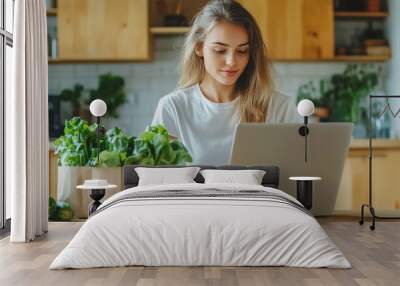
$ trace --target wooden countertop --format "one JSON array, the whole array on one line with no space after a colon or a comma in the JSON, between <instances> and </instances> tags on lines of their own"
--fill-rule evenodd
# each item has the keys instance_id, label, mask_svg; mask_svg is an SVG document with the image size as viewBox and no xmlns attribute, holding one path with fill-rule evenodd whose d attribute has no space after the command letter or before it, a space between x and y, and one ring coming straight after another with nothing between
<instances>
[{"instance_id":1,"label":"wooden countertop","mask_svg":"<svg viewBox=\"0 0 400 286\"><path fill-rule=\"evenodd\" d=\"M400 139L375 139L372 141L372 145L374 149L400 149ZM368 149L369 145L369 140L367 139L352 139L350 145L350 150L364 149ZM50 141L49 146L49 151L55 151L55 148L53 142L55 141Z\"/></svg>"},{"instance_id":2,"label":"wooden countertop","mask_svg":"<svg viewBox=\"0 0 400 286\"><path fill-rule=\"evenodd\" d=\"M373 149L400 149L400 139L373 139L372 141L372 145ZM369 139L352 139L352 140L350 144L350 150L361 149L368 149L369 145Z\"/></svg>"}]
</instances>

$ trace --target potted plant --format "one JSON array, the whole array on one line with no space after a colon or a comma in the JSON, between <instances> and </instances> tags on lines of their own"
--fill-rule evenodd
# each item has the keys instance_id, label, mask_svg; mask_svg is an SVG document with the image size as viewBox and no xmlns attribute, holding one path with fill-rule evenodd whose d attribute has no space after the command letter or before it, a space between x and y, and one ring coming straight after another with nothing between
<instances>
[{"instance_id":1,"label":"potted plant","mask_svg":"<svg viewBox=\"0 0 400 286\"><path fill-rule=\"evenodd\" d=\"M120 76L107 73L99 76L99 81L97 89L90 90L85 88L82 84L76 83L73 88L68 88L61 91L60 97L61 101L68 102L70 103L72 111L72 117L80 117L90 122L92 119L88 107L94 99L102 99L107 105L107 114L104 116L110 116L118 119L118 108L126 102L126 94L124 89L125 83L124 79Z\"/></svg>"},{"instance_id":2,"label":"potted plant","mask_svg":"<svg viewBox=\"0 0 400 286\"><path fill-rule=\"evenodd\" d=\"M319 82L319 89L317 89L313 81L310 81L303 85L299 87L297 94L297 103L304 99L309 99L313 102L315 106L315 110L314 115L320 121L326 120L329 116L329 103L325 93L326 80L321 79Z\"/></svg>"},{"instance_id":3,"label":"potted plant","mask_svg":"<svg viewBox=\"0 0 400 286\"><path fill-rule=\"evenodd\" d=\"M319 83L319 89L315 88L312 82L300 87L298 93L298 101L304 98L308 98L315 102L315 106L326 106L329 110L329 117L325 120L330 121L346 121L355 123L359 121L360 107L360 103L363 98L366 98L378 83L378 74L379 70L373 64L364 64L360 65L356 64L349 64L342 73L333 74L329 79L321 79Z\"/></svg>"},{"instance_id":4,"label":"potted plant","mask_svg":"<svg viewBox=\"0 0 400 286\"><path fill-rule=\"evenodd\" d=\"M126 94L124 88L125 82L123 78L117 75L114 75L110 73L100 75L97 89L89 91L89 98L84 102L89 106L92 101L96 99L101 99L106 103L107 107L107 112L106 116L110 116L114 118L118 118L118 108L126 102Z\"/></svg>"},{"instance_id":5,"label":"potted plant","mask_svg":"<svg viewBox=\"0 0 400 286\"><path fill-rule=\"evenodd\" d=\"M84 93L84 89L83 85L79 84L75 84L73 88L71 89L65 89L61 91L60 98L61 101L68 102L71 104L72 112L72 116L75 117L79 117L83 115L82 109Z\"/></svg>"}]
</instances>

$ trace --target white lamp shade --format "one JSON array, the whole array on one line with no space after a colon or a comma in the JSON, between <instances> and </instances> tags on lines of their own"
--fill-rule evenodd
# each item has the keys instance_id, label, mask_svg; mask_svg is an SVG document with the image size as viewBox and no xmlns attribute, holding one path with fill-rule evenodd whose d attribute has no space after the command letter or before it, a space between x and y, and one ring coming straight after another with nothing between
<instances>
[{"instance_id":1,"label":"white lamp shade","mask_svg":"<svg viewBox=\"0 0 400 286\"><path fill-rule=\"evenodd\" d=\"M308 99L302 99L298 104L297 109L299 114L304 117L311 116L314 112L314 105L312 101Z\"/></svg>"},{"instance_id":2,"label":"white lamp shade","mask_svg":"<svg viewBox=\"0 0 400 286\"><path fill-rule=\"evenodd\" d=\"M107 106L105 102L103 100L99 99L96 99L92 101L89 108L90 108L90 111L93 116L99 117L103 116L106 112L107 110Z\"/></svg>"}]
</instances>

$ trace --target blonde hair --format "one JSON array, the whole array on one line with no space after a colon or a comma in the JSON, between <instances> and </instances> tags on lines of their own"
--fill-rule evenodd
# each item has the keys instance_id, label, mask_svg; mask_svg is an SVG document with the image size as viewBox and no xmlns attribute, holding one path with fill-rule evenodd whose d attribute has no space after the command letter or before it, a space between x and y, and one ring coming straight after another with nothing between
<instances>
[{"instance_id":1,"label":"blonde hair","mask_svg":"<svg viewBox=\"0 0 400 286\"><path fill-rule=\"evenodd\" d=\"M267 109L272 91L273 87L272 74L272 66L268 56L267 49L263 41L259 27L250 13L238 3L234 1L218 0L213 0L208 3L198 13L194 19L192 27L185 40L183 52L181 60L181 75L178 84L178 88L185 88L201 82L205 75L205 69L203 59L196 54L195 50L198 45L203 42L207 34L219 21L227 21L233 24L243 26L248 33L249 41L249 61L245 69L235 84L235 92L239 95L240 117L242 122L265 122L267 114Z\"/></svg>"}]
</instances>

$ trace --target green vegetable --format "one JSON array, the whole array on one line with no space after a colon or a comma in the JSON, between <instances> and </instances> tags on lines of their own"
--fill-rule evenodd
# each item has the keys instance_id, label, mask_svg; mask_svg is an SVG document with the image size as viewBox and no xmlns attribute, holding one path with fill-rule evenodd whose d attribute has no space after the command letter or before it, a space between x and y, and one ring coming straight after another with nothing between
<instances>
[{"instance_id":1,"label":"green vegetable","mask_svg":"<svg viewBox=\"0 0 400 286\"><path fill-rule=\"evenodd\" d=\"M120 155L120 152L116 151L109 151L105 150L100 153L100 166L105 167L115 167L122 166Z\"/></svg>"},{"instance_id":2,"label":"green vegetable","mask_svg":"<svg viewBox=\"0 0 400 286\"><path fill-rule=\"evenodd\" d=\"M150 126L148 131L143 132L135 141L132 164L151 165L180 165L192 162L192 159L186 148L181 143L176 140L169 141L168 131L162 125Z\"/></svg>"},{"instance_id":3,"label":"green vegetable","mask_svg":"<svg viewBox=\"0 0 400 286\"><path fill-rule=\"evenodd\" d=\"M58 166L85 166L89 165L89 160L92 156L93 149L96 144L96 125L90 125L85 121L77 117L75 117L70 120L65 121L64 135L58 138L54 143L56 147L56 151L55 153L59 155L58 160Z\"/></svg>"},{"instance_id":4,"label":"green vegetable","mask_svg":"<svg viewBox=\"0 0 400 286\"><path fill-rule=\"evenodd\" d=\"M64 202L57 202L57 206L56 217L57 220L66 221L70 221L73 217L73 211L68 203Z\"/></svg>"},{"instance_id":5,"label":"green vegetable","mask_svg":"<svg viewBox=\"0 0 400 286\"><path fill-rule=\"evenodd\" d=\"M130 164L153 165L182 165L193 161L187 150L181 143L176 140L170 141L168 131L161 125L151 126L137 138L133 136L129 136L120 129L116 127L109 130L100 136L99 142L100 146L99 162L97 162L97 153L98 155L96 136L96 124L90 125L85 121L77 117L65 122L64 135L59 138L55 141L56 152L59 156L58 161L59 166L89 166L118 167Z\"/></svg>"},{"instance_id":6,"label":"green vegetable","mask_svg":"<svg viewBox=\"0 0 400 286\"><path fill-rule=\"evenodd\" d=\"M187 150L181 143L176 140L169 141L168 131L161 125L157 125L155 126L151 126L137 138L128 136L122 132L118 127L107 131L105 141L108 150L102 151L100 154L100 165L106 167L113 167L132 164L149 165L181 165L192 162L192 159Z\"/></svg>"},{"instance_id":7,"label":"green vegetable","mask_svg":"<svg viewBox=\"0 0 400 286\"><path fill-rule=\"evenodd\" d=\"M56 201L54 198L50 197L49 198L49 203L48 216L50 220L56 219L55 218L57 208Z\"/></svg>"}]
</instances>

